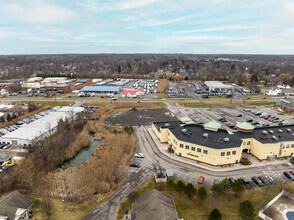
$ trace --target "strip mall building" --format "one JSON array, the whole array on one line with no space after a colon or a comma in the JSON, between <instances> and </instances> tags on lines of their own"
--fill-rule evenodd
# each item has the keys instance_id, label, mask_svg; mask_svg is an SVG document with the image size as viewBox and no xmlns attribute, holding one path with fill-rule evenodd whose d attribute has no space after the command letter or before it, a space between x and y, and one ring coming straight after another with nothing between
<instances>
[{"instance_id":1,"label":"strip mall building","mask_svg":"<svg viewBox=\"0 0 294 220\"><path fill-rule=\"evenodd\" d=\"M152 129L161 143L168 143L172 148L176 155L212 165L217 166L239 163L243 152L251 153L260 160L273 159L285 157L290 157L294 152L294 125L277 126L261 128L255 128L251 124L244 122L237 124L237 132L231 132L220 128L221 124L212 120L204 125L195 124L189 117L184 117L179 120L181 121L159 122L154 122L152 125Z\"/></svg>"}]
</instances>

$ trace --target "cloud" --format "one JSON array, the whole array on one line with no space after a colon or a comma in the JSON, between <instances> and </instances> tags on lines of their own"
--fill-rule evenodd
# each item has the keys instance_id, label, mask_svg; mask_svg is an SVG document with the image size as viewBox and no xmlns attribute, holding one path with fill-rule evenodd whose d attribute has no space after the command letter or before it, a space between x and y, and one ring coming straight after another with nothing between
<instances>
[{"instance_id":1,"label":"cloud","mask_svg":"<svg viewBox=\"0 0 294 220\"><path fill-rule=\"evenodd\" d=\"M149 4L150 4L154 3L160 0L125 0L111 1L107 3L100 3L94 0L87 0L83 5L84 7L92 10L109 11L115 11L124 10L133 9L145 6Z\"/></svg>"},{"instance_id":2,"label":"cloud","mask_svg":"<svg viewBox=\"0 0 294 220\"><path fill-rule=\"evenodd\" d=\"M211 28L198 29L182 31L176 31L173 33L195 33L208 32L223 31L240 30L251 29L255 27L251 26L247 26L235 25L233 26L226 26Z\"/></svg>"},{"instance_id":3,"label":"cloud","mask_svg":"<svg viewBox=\"0 0 294 220\"><path fill-rule=\"evenodd\" d=\"M13 19L26 23L52 24L60 22L64 22L75 18L78 16L76 12L68 8L67 8L60 6L44 3L42 3L38 1L32 1L32 3L28 4L11 4L6 7L7 10Z\"/></svg>"},{"instance_id":4,"label":"cloud","mask_svg":"<svg viewBox=\"0 0 294 220\"><path fill-rule=\"evenodd\" d=\"M190 19L192 16L193 15L189 15L185 16L177 18L164 21L154 20L149 20L141 23L140 25L143 26L148 26L146 27L151 26L149 27L153 26L157 26L171 24L176 23Z\"/></svg>"}]
</instances>

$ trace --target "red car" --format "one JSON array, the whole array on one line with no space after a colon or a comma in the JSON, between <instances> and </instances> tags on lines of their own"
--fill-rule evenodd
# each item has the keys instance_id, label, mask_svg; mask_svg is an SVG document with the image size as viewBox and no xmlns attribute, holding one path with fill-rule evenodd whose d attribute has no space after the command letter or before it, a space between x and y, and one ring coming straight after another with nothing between
<instances>
[{"instance_id":1,"label":"red car","mask_svg":"<svg viewBox=\"0 0 294 220\"><path fill-rule=\"evenodd\" d=\"M204 176L200 176L198 180L199 185L200 184L203 184L204 182Z\"/></svg>"},{"instance_id":2,"label":"red car","mask_svg":"<svg viewBox=\"0 0 294 220\"><path fill-rule=\"evenodd\" d=\"M274 120L279 120L279 117L275 117L277 118L274 118Z\"/></svg>"},{"instance_id":3,"label":"red car","mask_svg":"<svg viewBox=\"0 0 294 220\"><path fill-rule=\"evenodd\" d=\"M290 172L293 176L294 175L294 171L289 171L289 174Z\"/></svg>"},{"instance_id":4,"label":"red car","mask_svg":"<svg viewBox=\"0 0 294 220\"><path fill-rule=\"evenodd\" d=\"M271 117L267 116L265 117L263 118L265 119L269 119Z\"/></svg>"},{"instance_id":5,"label":"red car","mask_svg":"<svg viewBox=\"0 0 294 220\"><path fill-rule=\"evenodd\" d=\"M226 123L227 127L228 126L233 123Z\"/></svg>"}]
</instances>

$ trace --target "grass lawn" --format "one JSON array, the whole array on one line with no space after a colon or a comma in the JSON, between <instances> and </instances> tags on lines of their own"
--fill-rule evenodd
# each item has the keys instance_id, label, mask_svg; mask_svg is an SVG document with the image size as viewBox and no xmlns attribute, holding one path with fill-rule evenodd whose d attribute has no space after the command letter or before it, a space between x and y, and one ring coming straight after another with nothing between
<instances>
[{"instance_id":1,"label":"grass lawn","mask_svg":"<svg viewBox=\"0 0 294 220\"><path fill-rule=\"evenodd\" d=\"M180 196L176 191L169 192L166 183L156 184L152 178L141 188L137 191L139 196L155 188L159 190L164 193L172 196L178 213L178 217L187 220L192 220L196 219L202 220L206 220L211 210L215 208L218 208L222 214L222 219L239 220L238 211L238 207L240 203L245 200L250 200L254 207L256 215L255 220L260 219L257 217L259 210L263 207L279 193L283 188L290 192L294 192L294 183L289 183L286 185L273 185L268 188L266 193L266 187L261 188L257 188L250 190L246 190L240 197L236 197L234 193L231 192L227 195L218 196L214 196L210 190L211 189L207 189L208 195L204 202L201 202L195 197L192 199L187 198L183 192ZM131 211L132 202L127 199L120 205L117 219L121 219L123 216L125 210ZM199 189L199 186L194 185L196 189ZM176 182L179 180L175 179L174 181ZM183 181L186 185L187 183Z\"/></svg>"},{"instance_id":2,"label":"grass lawn","mask_svg":"<svg viewBox=\"0 0 294 220\"><path fill-rule=\"evenodd\" d=\"M48 106L52 107L59 106L65 106L71 104L73 104L73 102L61 102L45 101L18 101L13 103L25 103L23 104L33 103L40 104L42 106Z\"/></svg>"},{"instance_id":3,"label":"grass lawn","mask_svg":"<svg viewBox=\"0 0 294 220\"><path fill-rule=\"evenodd\" d=\"M79 204L71 205L65 202L64 201L63 203L61 199L52 199L55 214L50 218L51 220L68 219L75 220L82 219L84 216L92 211L100 205L105 201L106 201L110 194L106 194L99 197L89 202L84 202ZM40 198L32 196L27 196L27 198L34 202L35 202L34 209L36 210L33 214L33 218L40 219L40 220L48 218L45 215L41 210L41 204L42 198Z\"/></svg>"},{"instance_id":4,"label":"grass lawn","mask_svg":"<svg viewBox=\"0 0 294 220\"><path fill-rule=\"evenodd\" d=\"M233 103L225 102L195 102L191 103L187 102L183 102L179 103L180 106L193 107L213 107L230 106L243 106L258 105L256 106L265 105L274 105L278 103L274 101L247 101L243 102L237 101L239 102L231 102Z\"/></svg>"}]
</instances>

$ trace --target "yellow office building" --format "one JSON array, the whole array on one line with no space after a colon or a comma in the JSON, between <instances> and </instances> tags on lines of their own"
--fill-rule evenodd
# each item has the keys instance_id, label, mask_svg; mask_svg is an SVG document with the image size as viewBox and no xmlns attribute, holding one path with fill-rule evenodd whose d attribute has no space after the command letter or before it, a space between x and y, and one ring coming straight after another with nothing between
<instances>
[{"instance_id":1,"label":"yellow office building","mask_svg":"<svg viewBox=\"0 0 294 220\"><path fill-rule=\"evenodd\" d=\"M219 128L222 126L217 122L211 121L203 125L195 124L192 120L186 117L180 119L180 121L160 122L154 122L152 125L152 129L162 144L163 143L168 143L172 148L176 155L216 166L239 163L243 152L250 153L261 160L278 158L291 156L294 152L294 125L277 126L260 128L255 128L250 124L245 122L237 124L237 132L232 132Z\"/></svg>"}]
</instances>

